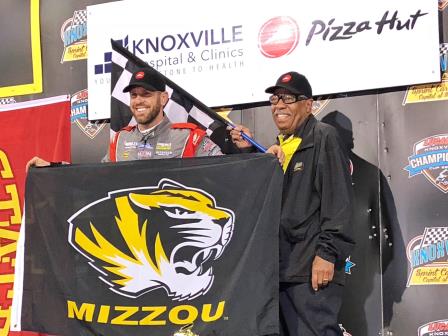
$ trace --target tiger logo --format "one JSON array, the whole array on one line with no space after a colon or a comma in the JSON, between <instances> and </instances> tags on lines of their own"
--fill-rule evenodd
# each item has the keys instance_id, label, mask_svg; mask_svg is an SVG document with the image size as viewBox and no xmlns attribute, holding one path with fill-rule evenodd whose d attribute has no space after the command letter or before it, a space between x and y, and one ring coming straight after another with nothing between
<instances>
[{"instance_id":1,"label":"tiger logo","mask_svg":"<svg viewBox=\"0 0 448 336\"><path fill-rule=\"evenodd\" d=\"M156 187L146 187L120 190L109 192L108 197L96 201L82 208L68 220L70 224L68 240L75 249L87 258L90 265L100 273L99 278L108 285L111 290L121 295L134 298L162 287L173 300L191 300L206 293L213 284L213 263L220 257L231 240L234 228L235 217L232 210L217 207L214 197L203 190L187 187L177 182L163 178Z\"/></svg>"}]
</instances>

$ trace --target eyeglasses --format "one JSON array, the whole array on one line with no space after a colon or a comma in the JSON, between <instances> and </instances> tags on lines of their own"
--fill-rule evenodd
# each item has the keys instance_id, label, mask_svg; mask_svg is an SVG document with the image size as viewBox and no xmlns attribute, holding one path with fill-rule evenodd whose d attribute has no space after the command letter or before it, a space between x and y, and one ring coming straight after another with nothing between
<instances>
[{"instance_id":1,"label":"eyeglasses","mask_svg":"<svg viewBox=\"0 0 448 336\"><path fill-rule=\"evenodd\" d=\"M303 95L285 94L274 94L269 97L269 102L274 105L275 105L279 102L280 98L285 104L290 104L295 103L295 102L309 99L309 98Z\"/></svg>"}]
</instances>

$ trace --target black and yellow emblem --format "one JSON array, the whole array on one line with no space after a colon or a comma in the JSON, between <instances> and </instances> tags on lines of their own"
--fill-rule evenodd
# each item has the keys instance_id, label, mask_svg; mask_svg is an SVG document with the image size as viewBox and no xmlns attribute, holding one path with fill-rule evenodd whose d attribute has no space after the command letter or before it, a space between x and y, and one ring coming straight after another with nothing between
<instances>
[{"instance_id":1,"label":"black and yellow emblem","mask_svg":"<svg viewBox=\"0 0 448 336\"><path fill-rule=\"evenodd\" d=\"M162 179L157 186L127 189L110 192L108 197L96 201L84 207L70 218L69 242L78 251L88 259L90 265L98 271L100 279L108 284L111 290L121 295L129 297L137 297L154 290L162 288L173 300L189 300L204 294L211 288L213 281L213 262L221 256L232 237L234 226L234 214L231 210L217 207L214 197L203 190L187 187L177 182L167 179Z\"/></svg>"}]
</instances>

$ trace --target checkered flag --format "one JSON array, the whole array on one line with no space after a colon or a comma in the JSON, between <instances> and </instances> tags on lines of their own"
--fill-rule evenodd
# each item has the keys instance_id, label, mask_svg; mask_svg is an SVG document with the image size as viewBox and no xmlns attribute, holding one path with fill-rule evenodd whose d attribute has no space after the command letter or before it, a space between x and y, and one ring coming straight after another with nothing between
<instances>
[{"instance_id":1,"label":"checkered flag","mask_svg":"<svg viewBox=\"0 0 448 336\"><path fill-rule=\"evenodd\" d=\"M123 88L128 85L133 72L138 68L146 67L153 71L155 76L159 76L163 78L166 84L166 90L169 94L170 98L168 103L164 109L165 113L172 123L183 123L188 122L193 123L204 129L209 137L221 148L224 153L232 152L232 144L228 139L228 134L226 131L227 121L211 109L159 72L121 46L118 42L112 40L112 50L111 97L111 136L122 128L128 125L134 125L135 121L132 117L129 108L129 94L122 92Z\"/></svg>"},{"instance_id":2,"label":"checkered flag","mask_svg":"<svg viewBox=\"0 0 448 336\"><path fill-rule=\"evenodd\" d=\"M81 25L87 22L87 10L78 10L74 12L74 13L72 21L72 26Z\"/></svg>"},{"instance_id":3,"label":"checkered flag","mask_svg":"<svg viewBox=\"0 0 448 336\"><path fill-rule=\"evenodd\" d=\"M448 227L431 227L429 228L425 228L425 229L421 245L421 249L427 246L448 240Z\"/></svg>"}]
</instances>

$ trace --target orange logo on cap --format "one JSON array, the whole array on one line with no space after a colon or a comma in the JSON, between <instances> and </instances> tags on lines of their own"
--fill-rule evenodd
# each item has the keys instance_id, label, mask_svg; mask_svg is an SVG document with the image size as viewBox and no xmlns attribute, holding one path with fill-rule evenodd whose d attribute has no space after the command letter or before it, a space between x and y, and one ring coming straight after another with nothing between
<instances>
[{"instance_id":1,"label":"orange logo on cap","mask_svg":"<svg viewBox=\"0 0 448 336\"><path fill-rule=\"evenodd\" d=\"M144 73L145 72L142 71L138 72L135 76L136 79L142 79L144 77Z\"/></svg>"},{"instance_id":2,"label":"orange logo on cap","mask_svg":"<svg viewBox=\"0 0 448 336\"><path fill-rule=\"evenodd\" d=\"M291 80L291 76L290 74L286 74L286 75L282 77L281 81L284 83L286 83L290 81Z\"/></svg>"}]
</instances>

